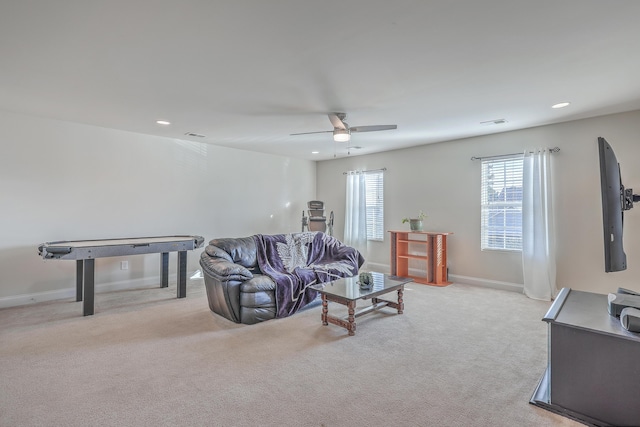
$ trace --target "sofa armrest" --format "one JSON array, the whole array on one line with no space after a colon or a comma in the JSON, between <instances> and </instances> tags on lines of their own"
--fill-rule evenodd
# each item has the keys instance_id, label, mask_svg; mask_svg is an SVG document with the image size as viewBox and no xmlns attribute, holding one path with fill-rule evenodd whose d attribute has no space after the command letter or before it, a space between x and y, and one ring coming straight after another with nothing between
<instances>
[{"instance_id":1,"label":"sofa armrest","mask_svg":"<svg viewBox=\"0 0 640 427\"><path fill-rule=\"evenodd\" d=\"M226 260L230 262L233 262L233 260L229 254L224 250L214 245L210 244L205 247L205 251L204 252L208 255L213 258L220 258Z\"/></svg>"},{"instance_id":2,"label":"sofa armrest","mask_svg":"<svg viewBox=\"0 0 640 427\"><path fill-rule=\"evenodd\" d=\"M246 268L240 265L221 258L213 258L205 252L202 252L200 260L200 264L204 271L204 272L221 281L233 280L244 281L253 278L253 274Z\"/></svg>"}]
</instances>

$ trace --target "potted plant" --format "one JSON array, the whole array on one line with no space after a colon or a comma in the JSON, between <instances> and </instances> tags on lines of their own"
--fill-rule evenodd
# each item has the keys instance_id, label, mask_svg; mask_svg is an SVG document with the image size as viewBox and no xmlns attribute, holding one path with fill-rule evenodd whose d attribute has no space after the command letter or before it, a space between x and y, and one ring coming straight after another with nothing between
<instances>
[{"instance_id":1,"label":"potted plant","mask_svg":"<svg viewBox=\"0 0 640 427\"><path fill-rule=\"evenodd\" d=\"M409 222L411 231L422 231L423 229L423 220L427 217L425 213L421 210L420 209L418 217L412 218L403 218L402 222L403 224L407 222Z\"/></svg>"}]
</instances>

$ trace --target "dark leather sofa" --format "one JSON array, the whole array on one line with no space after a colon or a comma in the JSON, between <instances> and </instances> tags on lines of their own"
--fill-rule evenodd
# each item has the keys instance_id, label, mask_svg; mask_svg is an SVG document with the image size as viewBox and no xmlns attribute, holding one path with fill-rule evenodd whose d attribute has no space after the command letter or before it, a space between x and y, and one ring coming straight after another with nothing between
<instances>
[{"instance_id":1,"label":"dark leather sofa","mask_svg":"<svg viewBox=\"0 0 640 427\"><path fill-rule=\"evenodd\" d=\"M209 307L215 313L237 323L253 324L275 318L277 314L276 289L276 283L268 276L263 274L258 266L256 241L253 236L238 238L221 238L211 240L201 255L200 264L202 268ZM358 253L360 260L358 267L364 261ZM298 235L303 233L293 233L292 236Z\"/></svg>"}]
</instances>

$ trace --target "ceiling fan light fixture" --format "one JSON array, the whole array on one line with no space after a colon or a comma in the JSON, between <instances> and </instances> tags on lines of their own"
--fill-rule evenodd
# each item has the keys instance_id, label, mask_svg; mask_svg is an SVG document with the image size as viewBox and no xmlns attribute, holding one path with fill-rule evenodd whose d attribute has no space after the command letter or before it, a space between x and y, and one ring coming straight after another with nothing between
<instances>
[{"instance_id":1,"label":"ceiling fan light fixture","mask_svg":"<svg viewBox=\"0 0 640 427\"><path fill-rule=\"evenodd\" d=\"M335 129L333 133L333 137L335 142L346 142L350 141L350 131L347 129Z\"/></svg>"}]
</instances>

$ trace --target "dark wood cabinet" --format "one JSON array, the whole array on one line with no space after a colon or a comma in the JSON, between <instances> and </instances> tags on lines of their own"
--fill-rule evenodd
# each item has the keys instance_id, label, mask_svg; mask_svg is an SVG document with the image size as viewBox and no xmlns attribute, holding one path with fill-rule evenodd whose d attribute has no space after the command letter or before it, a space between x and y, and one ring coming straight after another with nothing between
<instances>
[{"instance_id":1,"label":"dark wood cabinet","mask_svg":"<svg viewBox=\"0 0 640 427\"><path fill-rule=\"evenodd\" d=\"M590 425L601 426L640 426L640 334L629 332L622 327L618 318L609 315L607 295L584 292L563 288L543 319L549 326L548 365L529 403Z\"/></svg>"}]
</instances>

